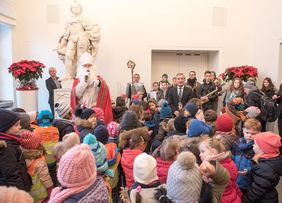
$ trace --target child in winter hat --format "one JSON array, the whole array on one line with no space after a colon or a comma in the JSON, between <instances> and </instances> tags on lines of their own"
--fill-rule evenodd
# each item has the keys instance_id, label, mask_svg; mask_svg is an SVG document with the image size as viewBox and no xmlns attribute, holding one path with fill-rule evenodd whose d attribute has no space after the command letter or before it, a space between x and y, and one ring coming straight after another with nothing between
<instances>
[{"instance_id":1,"label":"child in winter hat","mask_svg":"<svg viewBox=\"0 0 282 203\"><path fill-rule=\"evenodd\" d=\"M195 118L196 113L197 115L198 110L198 106L195 106L197 105L191 103L187 103L185 106L184 115L186 117L191 117Z\"/></svg>"},{"instance_id":2,"label":"child in winter hat","mask_svg":"<svg viewBox=\"0 0 282 203\"><path fill-rule=\"evenodd\" d=\"M106 144L108 141L109 136L108 129L107 130L106 126L102 125L97 126L94 130L93 134L94 134L97 140L98 141L102 143L102 144Z\"/></svg>"},{"instance_id":3,"label":"child in winter hat","mask_svg":"<svg viewBox=\"0 0 282 203\"><path fill-rule=\"evenodd\" d=\"M55 110L60 118L65 119L70 119L72 116L72 110L70 106L63 102L59 103L57 103L53 106L55 106Z\"/></svg>"},{"instance_id":4,"label":"child in winter hat","mask_svg":"<svg viewBox=\"0 0 282 203\"><path fill-rule=\"evenodd\" d=\"M98 175L105 175L111 177L115 176L114 175L112 171L108 169L107 154L107 152L105 147L101 142L97 141L96 137L92 134L89 133L84 139L83 142L84 144L88 144L90 147L93 154L95 158L97 169Z\"/></svg>"},{"instance_id":5,"label":"child in winter hat","mask_svg":"<svg viewBox=\"0 0 282 203\"><path fill-rule=\"evenodd\" d=\"M134 161L133 168L134 180L135 182L130 192L130 196L131 202L137 202L137 199L142 200L139 202L144 202L157 203L157 202L154 198L155 189L161 185L159 181L159 179L157 175L156 165L156 161L152 156L145 153L142 153L136 157Z\"/></svg>"},{"instance_id":6,"label":"child in winter hat","mask_svg":"<svg viewBox=\"0 0 282 203\"><path fill-rule=\"evenodd\" d=\"M54 188L51 195L49 203L58 203L70 200L77 199L78 201L83 198L85 202L108 202L108 192L105 184L102 177L97 177L97 175L95 159L88 145L82 144L81 145L77 145L72 148L63 155L59 164L58 171L58 179L61 185L61 187Z\"/></svg>"},{"instance_id":7,"label":"child in winter hat","mask_svg":"<svg viewBox=\"0 0 282 203\"><path fill-rule=\"evenodd\" d=\"M176 203L191 202L199 202L200 196L202 185L202 176L200 172L199 167L196 163L196 159L194 155L190 152L181 152L178 156L176 161L172 164L168 171L167 186L167 195L172 201Z\"/></svg>"},{"instance_id":8,"label":"child in winter hat","mask_svg":"<svg viewBox=\"0 0 282 203\"><path fill-rule=\"evenodd\" d=\"M120 123L120 130L121 132L125 130L129 130L143 126L141 124L141 123L138 118L136 113L133 111L126 111L124 114Z\"/></svg>"},{"instance_id":9,"label":"child in winter hat","mask_svg":"<svg viewBox=\"0 0 282 203\"><path fill-rule=\"evenodd\" d=\"M80 144L80 139L78 135L78 134L73 132L73 133L66 134L63 138L63 140L54 146L54 150L57 160L59 161L64 154L70 149L74 146Z\"/></svg>"},{"instance_id":10,"label":"child in winter hat","mask_svg":"<svg viewBox=\"0 0 282 203\"><path fill-rule=\"evenodd\" d=\"M26 131L21 134L21 145L23 149L23 154L25 158L28 169L28 173L32 178L32 182L33 184L30 193L36 202L39 201L47 200L51 193L51 191L53 187L53 183L49 173L48 167L46 161L44 154L44 149L42 145L41 144L41 136L35 133L30 133Z\"/></svg>"},{"instance_id":11,"label":"child in winter hat","mask_svg":"<svg viewBox=\"0 0 282 203\"><path fill-rule=\"evenodd\" d=\"M9 186L13 185L19 189L27 191L30 191L31 187L31 182L27 172L27 169L25 161L21 151L20 146L21 139L19 135L21 128L20 123L20 119L16 113L11 111L0 108L0 151L1 151L0 155L0 159L6 162L0 164L1 178L0 184L3 185Z\"/></svg>"},{"instance_id":12,"label":"child in winter hat","mask_svg":"<svg viewBox=\"0 0 282 203\"><path fill-rule=\"evenodd\" d=\"M164 101L161 107L160 112L160 120L163 120L167 118L171 118L172 117L172 113L171 109L166 101Z\"/></svg>"},{"instance_id":13,"label":"child in winter hat","mask_svg":"<svg viewBox=\"0 0 282 203\"><path fill-rule=\"evenodd\" d=\"M230 114L224 113L217 118L215 126L216 130L215 135L216 138L221 140L222 144L224 145L226 150L233 150L234 147L238 139L238 138L235 133L234 129L234 125L233 121L229 115Z\"/></svg>"},{"instance_id":14,"label":"child in winter hat","mask_svg":"<svg viewBox=\"0 0 282 203\"><path fill-rule=\"evenodd\" d=\"M33 131L39 135L40 135L42 141L41 142L46 152L45 156L49 171L50 174L53 182L55 186L58 184L56 174L56 160L55 153L53 147L58 143L59 139L59 132L57 128L52 125L53 121L53 117L51 112L48 110L44 110L39 113L37 119L39 125L40 126Z\"/></svg>"},{"instance_id":15,"label":"child in winter hat","mask_svg":"<svg viewBox=\"0 0 282 203\"><path fill-rule=\"evenodd\" d=\"M118 144L119 127L119 123L118 123L114 121L110 122L107 126L107 128L109 135L108 142L113 142L117 144Z\"/></svg>"},{"instance_id":16,"label":"child in winter hat","mask_svg":"<svg viewBox=\"0 0 282 203\"><path fill-rule=\"evenodd\" d=\"M212 128L211 126L204 123L204 122L197 119L193 119L187 122L191 125L189 125L187 127L187 135L190 137L197 137L202 135L203 134L210 134L212 130Z\"/></svg>"},{"instance_id":17,"label":"child in winter hat","mask_svg":"<svg viewBox=\"0 0 282 203\"><path fill-rule=\"evenodd\" d=\"M246 193L243 198L243 202L279 202L278 197L278 193L276 189L277 184L279 183L280 177L282 175L281 170L282 159L279 150L281 146L281 138L279 135L272 132L263 132L255 135L254 141L255 143L253 147L255 154L254 160L257 164L252 167L249 180L249 186Z\"/></svg>"}]
</instances>

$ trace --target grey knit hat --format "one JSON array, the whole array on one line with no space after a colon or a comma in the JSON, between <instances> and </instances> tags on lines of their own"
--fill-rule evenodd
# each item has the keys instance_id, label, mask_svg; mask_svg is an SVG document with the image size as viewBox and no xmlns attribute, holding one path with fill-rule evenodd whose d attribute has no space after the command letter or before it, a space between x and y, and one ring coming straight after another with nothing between
<instances>
[{"instance_id":1,"label":"grey knit hat","mask_svg":"<svg viewBox=\"0 0 282 203\"><path fill-rule=\"evenodd\" d=\"M131 111L126 111L122 118L121 122L120 123L120 131L126 130L130 130L136 128L141 127L141 124L135 112Z\"/></svg>"},{"instance_id":2,"label":"grey knit hat","mask_svg":"<svg viewBox=\"0 0 282 203\"><path fill-rule=\"evenodd\" d=\"M55 106L55 111L59 114L57 115L61 118L64 118L68 113L72 111L71 107L63 102L59 103L56 103Z\"/></svg>"},{"instance_id":3,"label":"grey knit hat","mask_svg":"<svg viewBox=\"0 0 282 203\"><path fill-rule=\"evenodd\" d=\"M199 202L202 185L202 176L199 170L199 166L196 163L196 159L193 153L189 152L181 152L178 156L176 161L171 165L168 172L167 183L167 194L170 199L175 203L195 202Z\"/></svg>"}]
</instances>

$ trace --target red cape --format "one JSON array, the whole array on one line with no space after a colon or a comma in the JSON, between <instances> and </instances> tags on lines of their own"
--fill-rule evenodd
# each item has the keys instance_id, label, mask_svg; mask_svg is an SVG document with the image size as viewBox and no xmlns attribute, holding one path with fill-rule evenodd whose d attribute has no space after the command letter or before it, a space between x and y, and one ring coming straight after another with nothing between
<instances>
[{"instance_id":1,"label":"red cape","mask_svg":"<svg viewBox=\"0 0 282 203\"><path fill-rule=\"evenodd\" d=\"M112 121L113 121L112 106L112 104L109 89L105 81L99 76L97 76L98 80L100 81L100 85L97 98L96 99L96 107L97 107L101 108L104 112L104 120L106 124L107 124ZM78 102L76 96L75 86L79 83L79 80L80 79L76 78L73 83L73 87L72 88L70 102L73 113L74 113L75 107L77 106Z\"/></svg>"}]
</instances>

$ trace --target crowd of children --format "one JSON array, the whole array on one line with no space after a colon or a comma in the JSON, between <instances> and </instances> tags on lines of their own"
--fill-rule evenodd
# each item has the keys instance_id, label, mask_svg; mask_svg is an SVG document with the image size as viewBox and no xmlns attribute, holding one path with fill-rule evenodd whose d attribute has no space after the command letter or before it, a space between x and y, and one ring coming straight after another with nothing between
<instances>
[{"instance_id":1,"label":"crowd of children","mask_svg":"<svg viewBox=\"0 0 282 203\"><path fill-rule=\"evenodd\" d=\"M158 101L151 98L147 101L133 100L128 109L123 98L118 97L113 107L114 121L105 124L103 111L96 107L92 109L82 108L76 108L74 115L71 108L65 103L55 104L55 110L60 118L54 119L52 113L47 110L40 111L34 120L34 114L30 114L19 108L11 110L0 109L0 202L19 202L28 203L32 202L69 203L90 203L94 202L109 203L113 202L138 203L172 202L176 203L217 202L227 203L254 202L270 203L278 202L278 193L276 187L282 175L282 159L280 155L281 141L279 135L271 132L262 132L261 122L254 118L258 115L251 110L242 114L239 99L232 99L228 93L226 100L226 113L219 115L213 110L203 110L199 99L193 98L181 109L178 116L174 117L169 105L163 98Z\"/></svg>"}]
</instances>

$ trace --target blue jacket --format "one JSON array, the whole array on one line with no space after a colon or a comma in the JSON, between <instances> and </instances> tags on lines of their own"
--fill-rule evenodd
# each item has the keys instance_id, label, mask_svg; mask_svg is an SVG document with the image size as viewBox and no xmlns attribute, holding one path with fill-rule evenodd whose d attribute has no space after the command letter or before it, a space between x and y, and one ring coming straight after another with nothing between
<instances>
[{"instance_id":1,"label":"blue jacket","mask_svg":"<svg viewBox=\"0 0 282 203\"><path fill-rule=\"evenodd\" d=\"M250 171L252 166L252 159L254 155L253 147L254 141L253 141L247 144L245 138L240 138L239 143L235 146L233 158L232 158L236 165L238 171L242 171L245 169L247 169L247 174L244 176L238 175L236 182L238 185L240 189L242 189L246 190L248 186L248 180L250 175Z\"/></svg>"}]
</instances>

